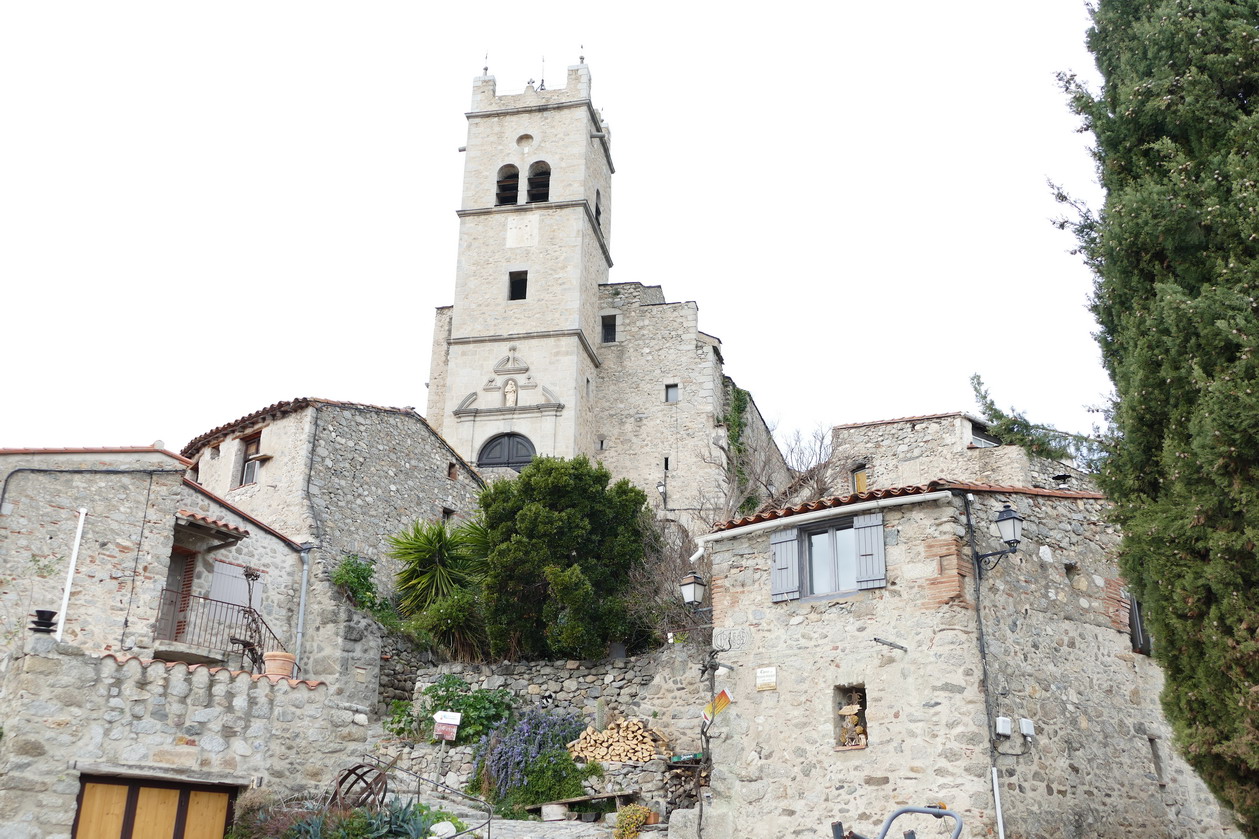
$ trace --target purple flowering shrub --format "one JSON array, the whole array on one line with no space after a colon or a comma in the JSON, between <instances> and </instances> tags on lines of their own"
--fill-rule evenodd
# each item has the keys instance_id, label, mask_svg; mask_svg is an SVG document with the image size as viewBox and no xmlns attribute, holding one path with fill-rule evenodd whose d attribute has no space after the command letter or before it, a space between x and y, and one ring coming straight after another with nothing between
<instances>
[{"instance_id":1,"label":"purple flowering shrub","mask_svg":"<svg viewBox=\"0 0 1259 839\"><path fill-rule=\"evenodd\" d=\"M522 713L515 721L506 721L496 726L482 738L474 751L474 774L471 785L486 798L510 809L584 794L582 783L586 778L602 775L602 769L596 762L578 766L567 752L566 745L582 733L587 725L578 715L532 708Z\"/></svg>"}]
</instances>

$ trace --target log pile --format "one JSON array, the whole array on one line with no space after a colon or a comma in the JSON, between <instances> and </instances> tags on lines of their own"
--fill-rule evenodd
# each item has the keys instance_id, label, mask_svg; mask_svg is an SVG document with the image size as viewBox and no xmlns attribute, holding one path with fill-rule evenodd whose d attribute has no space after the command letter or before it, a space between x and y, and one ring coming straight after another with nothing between
<instances>
[{"instance_id":1,"label":"log pile","mask_svg":"<svg viewBox=\"0 0 1259 839\"><path fill-rule=\"evenodd\" d=\"M667 741L659 734L650 730L642 720L625 720L611 722L604 731L598 731L591 725L575 740L568 744L568 750L575 759L614 762L645 762L658 758L668 758L670 753Z\"/></svg>"},{"instance_id":2,"label":"log pile","mask_svg":"<svg viewBox=\"0 0 1259 839\"><path fill-rule=\"evenodd\" d=\"M706 787L709 783L709 769L692 766L672 768L667 773L665 789L665 796L670 811L677 809L689 809L697 806L699 787Z\"/></svg>"}]
</instances>

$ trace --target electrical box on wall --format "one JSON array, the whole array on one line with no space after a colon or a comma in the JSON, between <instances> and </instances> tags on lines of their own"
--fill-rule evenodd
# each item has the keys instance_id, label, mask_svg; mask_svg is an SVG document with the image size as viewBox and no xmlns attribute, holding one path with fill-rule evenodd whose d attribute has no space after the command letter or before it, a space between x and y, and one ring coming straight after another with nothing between
<instances>
[{"instance_id":1,"label":"electrical box on wall","mask_svg":"<svg viewBox=\"0 0 1259 839\"><path fill-rule=\"evenodd\" d=\"M1025 718L1021 718L1019 721L1019 728L1020 732L1024 737L1031 738L1035 736L1035 727L1032 720Z\"/></svg>"},{"instance_id":2,"label":"electrical box on wall","mask_svg":"<svg viewBox=\"0 0 1259 839\"><path fill-rule=\"evenodd\" d=\"M996 718L995 723L995 732L997 736L1006 737L1010 737L1012 733L1012 720L1007 717L1001 716Z\"/></svg>"}]
</instances>

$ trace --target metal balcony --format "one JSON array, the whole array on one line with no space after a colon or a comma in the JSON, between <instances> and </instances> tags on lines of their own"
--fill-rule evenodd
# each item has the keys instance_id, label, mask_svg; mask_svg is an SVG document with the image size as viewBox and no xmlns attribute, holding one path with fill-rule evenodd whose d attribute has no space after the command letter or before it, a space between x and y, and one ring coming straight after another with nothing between
<instances>
[{"instance_id":1,"label":"metal balcony","mask_svg":"<svg viewBox=\"0 0 1259 839\"><path fill-rule=\"evenodd\" d=\"M187 594L168 589L163 591L155 636L155 655L165 660L175 660L193 663L215 663L226 664L239 661L242 668L262 672L262 652L267 651L286 651L285 647L256 610L246 606Z\"/></svg>"}]
</instances>

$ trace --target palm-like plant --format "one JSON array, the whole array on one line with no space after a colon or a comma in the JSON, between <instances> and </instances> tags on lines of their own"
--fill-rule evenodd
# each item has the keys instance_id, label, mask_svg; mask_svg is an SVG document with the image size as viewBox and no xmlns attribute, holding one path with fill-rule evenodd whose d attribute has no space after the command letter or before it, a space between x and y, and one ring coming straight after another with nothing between
<instances>
[{"instance_id":1,"label":"palm-like plant","mask_svg":"<svg viewBox=\"0 0 1259 839\"><path fill-rule=\"evenodd\" d=\"M391 548L390 556L402 562L403 566L397 576L397 587L401 597L398 610L404 615L413 615L421 612L435 602L466 588L478 578L477 563L469 536L464 528L450 528L444 521L424 522L418 521L398 535L389 537Z\"/></svg>"}]
</instances>

